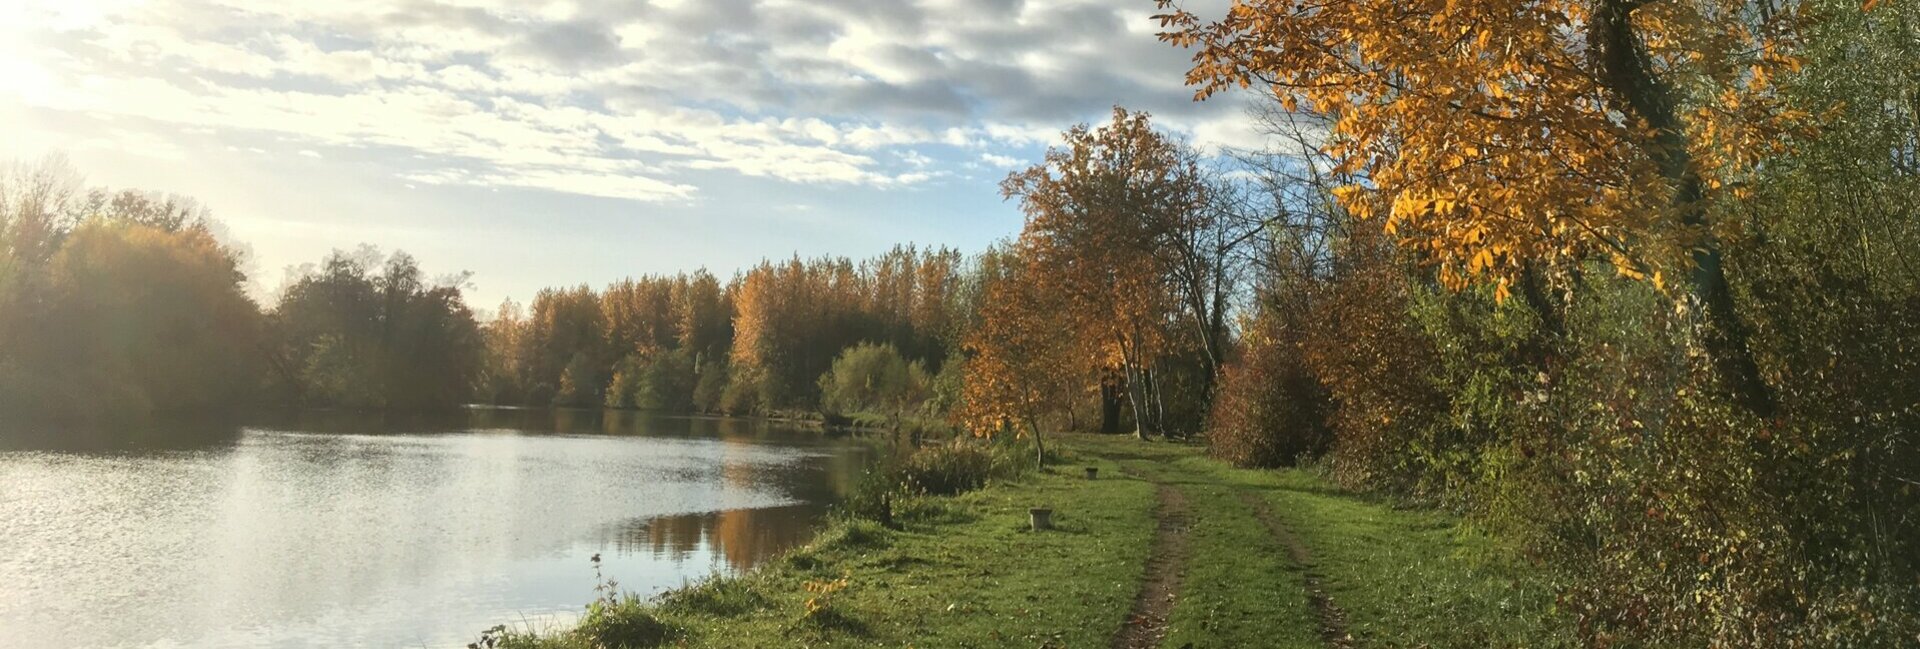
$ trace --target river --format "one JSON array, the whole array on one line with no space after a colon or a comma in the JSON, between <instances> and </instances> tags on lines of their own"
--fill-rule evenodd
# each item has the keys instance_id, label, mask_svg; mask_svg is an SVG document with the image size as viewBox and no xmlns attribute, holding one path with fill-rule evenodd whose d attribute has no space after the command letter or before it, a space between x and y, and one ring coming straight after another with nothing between
<instances>
[{"instance_id":1,"label":"river","mask_svg":"<svg viewBox=\"0 0 1920 649\"><path fill-rule=\"evenodd\" d=\"M571 620L593 596L597 578L589 557L600 554L604 576L643 596L716 574L740 571L807 539L830 505L852 486L874 452L867 445L768 422L652 416L629 412L476 409L445 418L389 418L321 413L284 415L238 424L175 424L110 436L0 427L0 645L24 647L460 647L497 622L548 628Z\"/></svg>"}]
</instances>

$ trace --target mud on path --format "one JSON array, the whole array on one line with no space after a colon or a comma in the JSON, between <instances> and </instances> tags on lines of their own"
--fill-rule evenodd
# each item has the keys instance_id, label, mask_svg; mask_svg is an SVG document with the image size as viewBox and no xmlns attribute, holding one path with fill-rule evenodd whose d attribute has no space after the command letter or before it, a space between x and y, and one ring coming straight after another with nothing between
<instances>
[{"instance_id":1,"label":"mud on path","mask_svg":"<svg viewBox=\"0 0 1920 649\"><path fill-rule=\"evenodd\" d=\"M1274 516L1268 503L1251 492L1242 492L1238 495L1254 511L1255 515L1287 550L1290 560L1303 568L1308 599L1318 619L1320 635L1329 647L1344 649L1353 646L1353 640L1347 629L1344 612L1334 603L1324 588L1323 577L1315 568L1310 549Z\"/></svg>"},{"instance_id":2,"label":"mud on path","mask_svg":"<svg viewBox=\"0 0 1920 649\"><path fill-rule=\"evenodd\" d=\"M1181 577L1187 558L1187 533L1190 523L1190 510L1185 496L1177 488L1157 483L1157 527L1143 582L1125 622L1109 644L1114 649L1152 649L1158 647L1167 634L1167 620L1179 593Z\"/></svg>"}]
</instances>

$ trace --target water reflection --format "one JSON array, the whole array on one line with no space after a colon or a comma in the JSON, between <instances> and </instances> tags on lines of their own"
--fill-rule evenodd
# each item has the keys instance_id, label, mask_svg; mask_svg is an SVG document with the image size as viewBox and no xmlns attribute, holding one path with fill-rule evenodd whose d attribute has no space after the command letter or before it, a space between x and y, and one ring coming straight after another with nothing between
<instances>
[{"instance_id":1,"label":"water reflection","mask_svg":"<svg viewBox=\"0 0 1920 649\"><path fill-rule=\"evenodd\" d=\"M592 597L593 575L586 558L602 552L608 577L646 594L719 572L742 570L805 540L828 506L848 490L868 459L866 446L762 422L655 417L624 411L477 410L436 417L371 417L346 413L278 413L246 424L163 425L106 434L54 430L0 431L0 645L30 647L105 646L463 646L477 630L503 621L571 614Z\"/></svg>"},{"instance_id":2,"label":"water reflection","mask_svg":"<svg viewBox=\"0 0 1920 649\"><path fill-rule=\"evenodd\" d=\"M242 426L239 419L228 417L168 417L142 422L137 426L85 425L62 425L11 421L0 412L0 452L17 451L55 451L79 453L105 453L153 451L186 451L230 445L242 435Z\"/></svg>"},{"instance_id":3,"label":"water reflection","mask_svg":"<svg viewBox=\"0 0 1920 649\"><path fill-rule=\"evenodd\" d=\"M656 558L679 561L705 556L718 557L730 571L743 571L808 541L816 525L822 520L826 508L815 504L795 505L673 515L636 520L611 530L609 542L622 553L646 553Z\"/></svg>"}]
</instances>

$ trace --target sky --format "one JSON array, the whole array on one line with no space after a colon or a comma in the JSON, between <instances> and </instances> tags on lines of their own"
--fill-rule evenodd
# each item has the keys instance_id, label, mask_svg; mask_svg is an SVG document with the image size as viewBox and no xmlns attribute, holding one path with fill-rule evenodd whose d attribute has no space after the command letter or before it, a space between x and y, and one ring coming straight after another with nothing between
<instances>
[{"instance_id":1,"label":"sky","mask_svg":"<svg viewBox=\"0 0 1920 649\"><path fill-rule=\"evenodd\" d=\"M430 273L473 271L470 303L486 308L509 296L523 302L541 287L585 283L597 287L626 276L707 268L723 278L762 259L829 254L864 258L905 241L975 251L1020 229L1018 205L1000 199L998 180L1033 161L1071 124L1104 120L1114 105L1153 112L1159 124L1205 149L1254 139L1242 98L1196 103L1182 82L1191 53L1157 42L1152 0L568 0L0 0L0 162L63 154L91 185L180 193L198 199L249 249L255 290L272 291L286 268L366 243L413 253Z\"/></svg>"}]
</instances>

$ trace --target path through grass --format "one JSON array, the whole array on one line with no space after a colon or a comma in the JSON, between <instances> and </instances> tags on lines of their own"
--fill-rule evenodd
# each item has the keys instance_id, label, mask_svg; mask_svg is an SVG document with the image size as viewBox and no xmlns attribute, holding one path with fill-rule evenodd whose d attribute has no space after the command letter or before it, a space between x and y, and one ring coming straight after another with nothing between
<instances>
[{"instance_id":1,"label":"path through grass","mask_svg":"<svg viewBox=\"0 0 1920 649\"><path fill-rule=\"evenodd\" d=\"M1552 612L1552 595L1536 575L1499 555L1491 541L1441 513L1402 509L1337 490L1306 471L1240 471L1205 458L1197 447L1127 438L1067 435L1057 441L1064 461L1048 471L957 497L923 499L902 505L904 528L892 531L871 523L836 523L812 544L745 576L716 579L619 612L658 621L663 632L632 640L632 646L745 647L1086 647L1129 646L1198 647L1547 647L1571 644L1566 620ZM1177 577L1156 590L1149 578L1162 489L1176 493L1186 517ZM1145 582L1148 592L1165 592L1164 622L1148 637L1123 632ZM593 647L587 634L552 629L538 635L512 634L502 647ZM1058 529L1039 533L1027 530L1027 509L1051 505ZM1084 466L1099 467L1100 479L1085 479Z\"/></svg>"}]
</instances>

